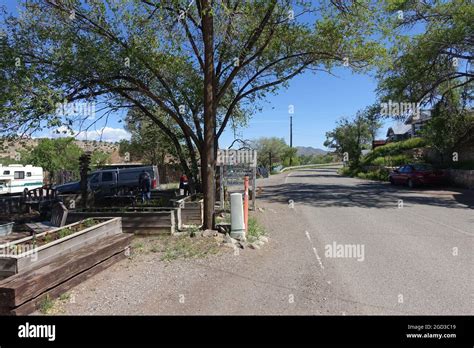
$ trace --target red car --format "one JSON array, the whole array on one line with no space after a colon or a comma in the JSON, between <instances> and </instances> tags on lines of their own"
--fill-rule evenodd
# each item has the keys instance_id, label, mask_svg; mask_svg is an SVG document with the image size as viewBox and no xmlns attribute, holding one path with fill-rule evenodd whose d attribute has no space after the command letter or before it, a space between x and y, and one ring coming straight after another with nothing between
<instances>
[{"instance_id":1,"label":"red car","mask_svg":"<svg viewBox=\"0 0 474 348\"><path fill-rule=\"evenodd\" d=\"M440 170L435 170L431 165L427 164L407 164L395 170L389 174L389 180L392 185L400 184L407 185L412 188L418 185L442 184L446 182L446 176L444 172Z\"/></svg>"}]
</instances>

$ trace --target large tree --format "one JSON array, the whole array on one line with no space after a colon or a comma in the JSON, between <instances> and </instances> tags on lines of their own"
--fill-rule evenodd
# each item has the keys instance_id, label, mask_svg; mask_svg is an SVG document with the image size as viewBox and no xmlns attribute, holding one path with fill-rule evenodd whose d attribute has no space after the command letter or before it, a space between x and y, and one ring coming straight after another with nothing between
<instances>
[{"instance_id":1,"label":"large tree","mask_svg":"<svg viewBox=\"0 0 474 348\"><path fill-rule=\"evenodd\" d=\"M474 88L474 72L472 68L472 62L474 58L474 5L472 0L455 0L449 1L427 0L417 1L401 0L389 0L385 9L390 17L388 28L389 37L392 41L391 56L385 67L379 74L380 79L379 92L382 98L391 99L397 102L410 101L432 106L451 90L460 88L472 102L473 86Z\"/></svg>"},{"instance_id":2,"label":"large tree","mask_svg":"<svg viewBox=\"0 0 474 348\"><path fill-rule=\"evenodd\" d=\"M19 17L7 19L7 34L2 40L4 46L1 78L6 92L1 98L0 122L5 129L15 132L36 130L46 126L73 125L78 119L54 113L54 104L64 101L93 100L103 103L112 110L133 107L138 108L171 139L179 152L180 143L173 131L156 116L157 111L164 112L180 128L192 159L200 157L204 196L204 228L212 228L212 214L214 206L214 188L215 158L219 139L229 123L240 122L256 108L258 100L286 85L291 78L308 70L327 71L337 64L361 70L376 57L381 57L381 51L374 41L374 29L371 24L376 12L377 1L364 2L322 1L258 0L251 1L231 0L220 1L202 0L183 1L131 0L30 0L22 2L23 10ZM187 161L181 160L183 167L189 172Z\"/></svg>"},{"instance_id":3,"label":"large tree","mask_svg":"<svg viewBox=\"0 0 474 348\"><path fill-rule=\"evenodd\" d=\"M356 116L352 119L348 118L343 118L339 120L335 129L326 133L326 141L324 142L324 146L333 149L339 156L348 161L351 168L356 168L359 166L362 150L369 147L372 137L370 127L371 123L364 117L362 112L358 112Z\"/></svg>"}]
</instances>

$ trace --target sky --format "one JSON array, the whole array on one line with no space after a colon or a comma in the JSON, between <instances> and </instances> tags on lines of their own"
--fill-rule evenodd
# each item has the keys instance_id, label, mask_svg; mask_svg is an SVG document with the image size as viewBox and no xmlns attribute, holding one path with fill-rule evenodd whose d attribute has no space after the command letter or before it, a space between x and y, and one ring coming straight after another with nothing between
<instances>
[{"instance_id":1,"label":"sky","mask_svg":"<svg viewBox=\"0 0 474 348\"><path fill-rule=\"evenodd\" d=\"M280 89L277 96L268 96L262 104L264 109L257 114L253 115L247 126L237 131L237 137L241 139L255 139L261 137L275 137L284 138L289 144L289 105L294 105L293 124L293 146L308 146L324 149L325 133L333 129L340 118L353 116L359 110L375 102L376 98L375 91L377 84L373 77L363 74L353 74L349 68L340 67L333 72L335 76L322 72L306 72L292 79L287 89ZM105 119L99 121L86 132L75 134L78 139L116 141L129 138L129 134L123 129L123 123L118 121L123 118L124 113L117 113L110 116L105 124ZM219 140L219 146L226 149L234 139L234 132L229 126ZM34 134L35 137L57 137L62 135L49 130ZM12 0L6 0L7 9L15 13L16 2ZM379 132L379 137L384 138L386 130L390 123L386 123ZM100 118L101 112L97 112L96 119Z\"/></svg>"}]
</instances>

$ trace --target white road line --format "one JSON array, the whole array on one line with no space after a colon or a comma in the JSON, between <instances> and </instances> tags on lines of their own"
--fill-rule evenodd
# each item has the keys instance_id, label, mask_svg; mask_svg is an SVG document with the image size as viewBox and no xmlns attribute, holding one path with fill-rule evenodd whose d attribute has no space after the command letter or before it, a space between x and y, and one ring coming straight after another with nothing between
<instances>
[{"instance_id":1,"label":"white road line","mask_svg":"<svg viewBox=\"0 0 474 348\"><path fill-rule=\"evenodd\" d=\"M318 254L317 250L314 246L313 249L313 250L320 266L322 270L323 268L324 270L324 267L322 263L321 259Z\"/></svg>"},{"instance_id":2,"label":"white road line","mask_svg":"<svg viewBox=\"0 0 474 348\"><path fill-rule=\"evenodd\" d=\"M305 231L306 236L311 243L311 238L308 231Z\"/></svg>"}]
</instances>

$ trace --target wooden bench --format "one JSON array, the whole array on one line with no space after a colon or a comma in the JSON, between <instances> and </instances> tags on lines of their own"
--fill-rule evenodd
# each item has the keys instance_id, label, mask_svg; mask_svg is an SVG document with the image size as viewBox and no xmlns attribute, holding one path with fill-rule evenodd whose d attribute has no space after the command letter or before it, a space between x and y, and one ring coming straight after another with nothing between
<instances>
[{"instance_id":1,"label":"wooden bench","mask_svg":"<svg viewBox=\"0 0 474 348\"><path fill-rule=\"evenodd\" d=\"M65 225L67 220L68 210L62 202L58 202L53 205L51 212L51 220L42 222L31 223L27 223L26 226L31 229L32 233L39 233L47 231L56 227L61 227Z\"/></svg>"}]
</instances>

